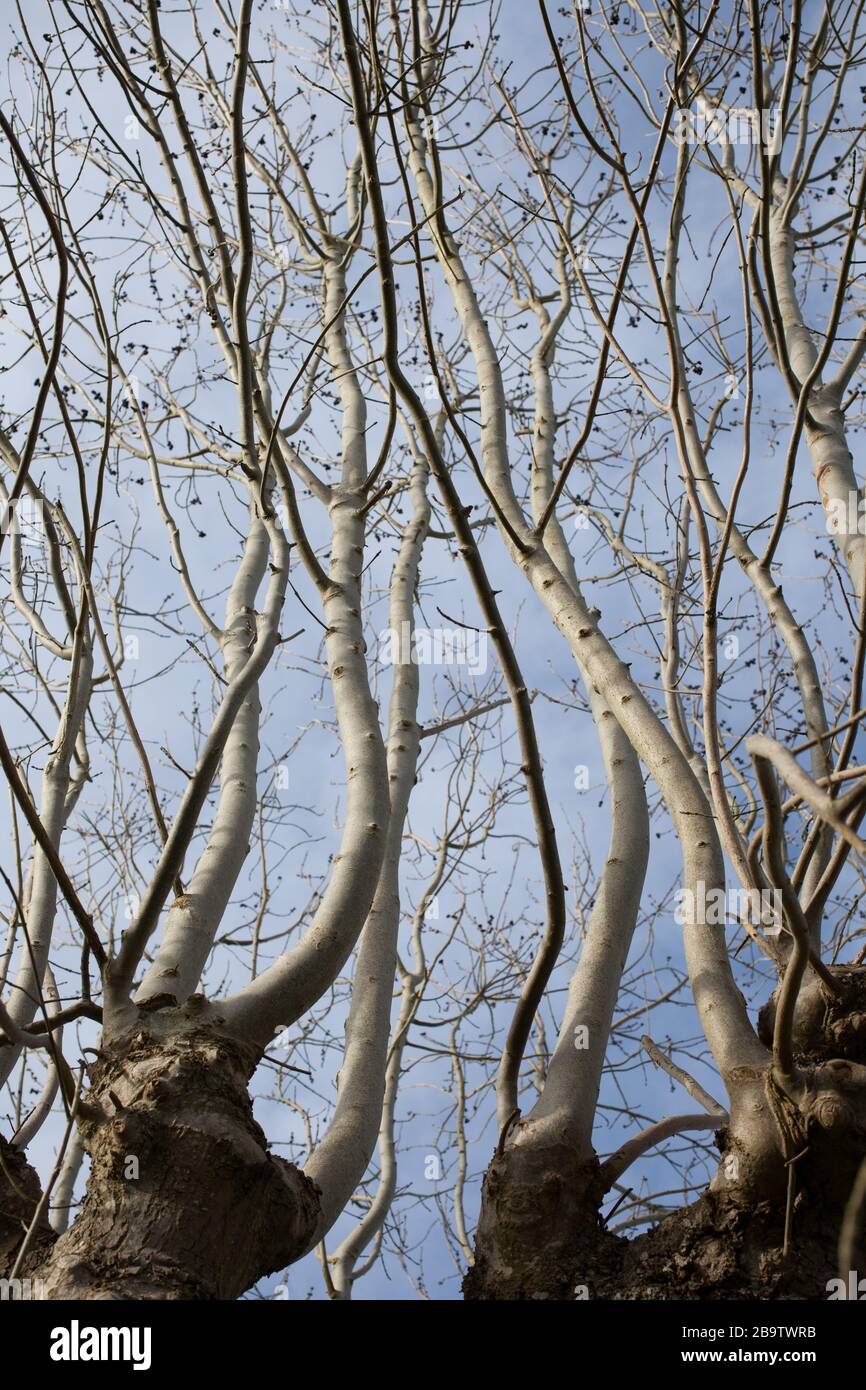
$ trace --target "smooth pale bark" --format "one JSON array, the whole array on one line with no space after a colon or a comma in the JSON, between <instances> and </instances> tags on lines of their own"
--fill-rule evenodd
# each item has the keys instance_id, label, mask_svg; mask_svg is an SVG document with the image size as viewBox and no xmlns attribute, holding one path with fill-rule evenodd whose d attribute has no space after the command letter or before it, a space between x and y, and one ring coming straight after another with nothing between
<instances>
[{"instance_id":1,"label":"smooth pale bark","mask_svg":"<svg viewBox=\"0 0 866 1390\"><path fill-rule=\"evenodd\" d=\"M376 1249L397 1188L398 1158L396 1139L396 1107L402 1072L402 1064L411 1024L422 1002L426 982L430 979L432 963L428 964L425 952L424 934L426 915L448 872L452 838L451 831L446 828L441 838L434 871L426 886L413 918L410 945L412 964L406 967L398 960L401 979L400 1006L388 1049L379 1134L379 1179L375 1193L365 1213L328 1259L333 1296L338 1300L351 1299L353 1284L369 1269L376 1257ZM375 1249L361 1267L358 1263L365 1249L373 1241ZM459 1163L465 1168L465 1139ZM463 811L461 807L456 818L458 824Z\"/></svg>"},{"instance_id":2,"label":"smooth pale bark","mask_svg":"<svg viewBox=\"0 0 866 1390\"><path fill-rule=\"evenodd\" d=\"M602 1164L602 1175L609 1188L618 1181L624 1172L644 1154L666 1139L688 1131L721 1129L727 1120L727 1115L697 1113L666 1118L650 1126L631 1138Z\"/></svg>"},{"instance_id":3,"label":"smooth pale bark","mask_svg":"<svg viewBox=\"0 0 866 1390\"><path fill-rule=\"evenodd\" d=\"M268 664L279 641L279 621L283 610L288 579L289 551L282 532L272 521L262 516L269 535L273 562L263 610L255 614L256 639L244 662L236 671L227 685L203 746L194 772L183 794L156 867L141 901L133 924L122 938L121 947L106 974L106 1025L119 1030L134 1017L135 1011L129 1000L133 977L149 938L157 926L161 910L179 871L187 848L195 832L198 819L244 700ZM210 924L214 933L218 925Z\"/></svg>"},{"instance_id":4,"label":"smooth pale bark","mask_svg":"<svg viewBox=\"0 0 866 1390\"><path fill-rule=\"evenodd\" d=\"M557 1041L550 1061L543 1090L528 1118L541 1134L571 1139L585 1154L591 1151L592 1131L610 1029L623 972L637 920L649 853L649 820L643 774L633 748L603 699L590 689L590 705L598 734L610 799L610 843L594 899L580 958L571 979Z\"/></svg>"},{"instance_id":5,"label":"smooth pale bark","mask_svg":"<svg viewBox=\"0 0 866 1390\"><path fill-rule=\"evenodd\" d=\"M843 389L837 381L824 382L819 379L811 386L808 397L809 416L804 430L812 462L812 468L827 521L828 534L833 535L846 564L855 593L862 602L866 583L866 537L862 531L859 484L841 410ZM819 356L812 332L804 321L794 276L794 235L787 217L774 208L770 213L769 251L785 342L791 366L802 384L811 376Z\"/></svg>"},{"instance_id":6,"label":"smooth pale bark","mask_svg":"<svg viewBox=\"0 0 866 1390\"><path fill-rule=\"evenodd\" d=\"M707 504L725 545L736 556L789 650L802 700L808 736L817 740L812 749L812 761L819 777L830 771L821 736L827 729L817 669L801 629L795 621L769 568L757 562L728 509L722 505L709 469L706 448L699 432L688 377L688 365L681 338L678 298L679 256L690 164L686 145L679 148L675 183L661 278L655 280L660 309L664 319L671 363L672 383L668 412L680 455L684 479L694 510ZM701 539L704 588L704 751L712 800L722 844L744 888L756 887L743 842L732 813L721 763L721 738L716 715L717 667L717 590L712 591L714 571L722 560L711 555L702 511L696 518ZM730 507L735 507L750 458L746 451L734 489ZM813 869L818 876L826 859L826 838ZM746 343L751 358L751 332Z\"/></svg>"},{"instance_id":7,"label":"smooth pale bark","mask_svg":"<svg viewBox=\"0 0 866 1390\"><path fill-rule=\"evenodd\" d=\"M73 1129L52 1197L50 1213L50 1224L58 1234L62 1234L69 1226L72 1213L72 1205L75 1185L84 1159L84 1151L80 1135L77 1129Z\"/></svg>"},{"instance_id":8,"label":"smooth pale bark","mask_svg":"<svg viewBox=\"0 0 866 1390\"><path fill-rule=\"evenodd\" d=\"M30 1112L14 1135L12 1141L16 1147L25 1150L47 1120L58 1091L59 1081L59 1073L54 1061L49 1059L41 1092ZM49 1018L57 1014L60 1006L56 980L50 966L46 966L43 991L47 1014ZM55 1048L62 1051L63 1035L63 1027L59 1026L53 1033L52 1040Z\"/></svg>"},{"instance_id":9,"label":"smooth pale bark","mask_svg":"<svg viewBox=\"0 0 866 1390\"><path fill-rule=\"evenodd\" d=\"M356 491L337 488L332 505L333 545L330 569L331 583L323 601L327 624L326 653L333 686L336 715L346 761L348 784L345 826L332 874L311 925L299 943L241 991L221 1002L220 1013L229 1029L266 1044L278 1026L291 1024L319 998L349 956L372 904L384 851L389 815L387 768L376 703L370 693L360 610L360 565L364 528L359 514L363 499Z\"/></svg>"},{"instance_id":10,"label":"smooth pale bark","mask_svg":"<svg viewBox=\"0 0 866 1390\"><path fill-rule=\"evenodd\" d=\"M511 1113L516 1104L520 1066L535 1014L558 955L565 931L565 893L554 824L548 799L528 691L475 538L466 507L462 504L426 409L401 365L399 325L390 239L372 129L366 107L365 84L347 0L338 0L340 27L371 210L384 323L383 352L390 388L406 407L426 453L468 571L485 625L497 652L516 723L524 775L541 862L546 904L545 932L528 971L503 1046L502 1062L497 1079L497 1110L500 1117ZM447 403L446 413L463 444L468 444ZM429 349L432 343L429 320L425 316L424 329ZM382 73L377 60L375 77L381 85ZM422 300L427 292L419 278L419 290ZM394 131L393 112L388 108L388 121ZM419 245L413 234L416 257L420 257Z\"/></svg>"},{"instance_id":11,"label":"smooth pale bark","mask_svg":"<svg viewBox=\"0 0 866 1390\"><path fill-rule=\"evenodd\" d=\"M539 1099L513 1140L517 1144L569 1139L585 1157L592 1153L592 1131L610 1029L623 971L637 921L649 854L649 815L642 771L633 747L593 683L590 671L578 660L602 754L611 808L610 844L598 884L578 965L573 972L558 1037ZM557 333L569 306L567 288L562 290L563 309L551 321L541 303L536 308L545 331L530 360L535 397L531 506L536 522L543 516L554 484L555 410L551 372ZM555 513L547 526L547 545L553 562L579 599L580 589L572 554ZM560 264L561 285L567 285L564 264Z\"/></svg>"},{"instance_id":12,"label":"smooth pale bark","mask_svg":"<svg viewBox=\"0 0 866 1390\"><path fill-rule=\"evenodd\" d=\"M813 778L826 777L830 770L827 741L822 737L828 728L821 683L815 658L805 634L786 599L781 585L770 571L762 565L735 523L729 530L729 548L753 586L766 611L769 620L783 641L788 652L801 700L807 739L813 741L809 752ZM690 406L685 422L694 477L706 514L714 520L721 532L725 526L725 512L708 467L706 457L694 426L694 415ZM830 840L825 834L809 865L804 888L804 900L808 900L820 880L829 858ZM815 943L820 943L820 918L815 925Z\"/></svg>"},{"instance_id":13,"label":"smooth pale bark","mask_svg":"<svg viewBox=\"0 0 866 1390\"><path fill-rule=\"evenodd\" d=\"M513 558L569 644L574 655L659 787L675 828L683 858L683 885L693 895L685 900L695 904L698 889L725 891L725 868L711 807L687 760L600 629L587 605L557 568L547 548L528 527L514 493L509 460L504 389L497 355L470 279L451 233L442 234L442 216L435 222L440 196L427 168L425 140L416 108L407 112L411 167L422 206L430 221L434 249L474 359L481 406L481 451L486 478L504 516L528 548L528 554L517 550L500 524L500 531ZM752 1028L742 996L734 983L723 930L694 920L691 914L684 924L686 959L701 1024L720 1070L726 1076L739 1066L764 1064L767 1054Z\"/></svg>"},{"instance_id":14,"label":"smooth pale bark","mask_svg":"<svg viewBox=\"0 0 866 1390\"><path fill-rule=\"evenodd\" d=\"M759 596L771 622L782 639L789 654L802 703L807 739L816 739L828 730L822 687L815 659L802 628L785 598L781 585L769 571L764 569L736 523L730 528L729 547ZM707 461L693 422L694 417L690 407L685 423L692 467L705 512L715 523L721 533L725 525L725 509L707 465ZM814 778L825 776L829 769L824 744L818 741L810 750Z\"/></svg>"},{"instance_id":15,"label":"smooth pale bark","mask_svg":"<svg viewBox=\"0 0 866 1390\"><path fill-rule=\"evenodd\" d=\"M86 779L87 761L83 746L83 723L92 693L93 660L86 620L82 620L74 639L66 697L59 726L43 769L38 807L40 819L51 844L58 850L65 828ZM8 1008L11 1019L20 1028L32 1022L39 1007L40 990L48 962L58 902L57 881L42 849L35 845L23 897L30 947L22 950L18 971L11 989ZM0 1050L0 1084L6 1081L18 1059L19 1049L10 1047ZM79 776L73 772L72 761L77 749L83 755L79 760Z\"/></svg>"},{"instance_id":16,"label":"smooth pale bark","mask_svg":"<svg viewBox=\"0 0 866 1390\"><path fill-rule=\"evenodd\" d=\"M310 927L296 946L244 988L221 1004L220 1013L231 1030L264 1046L277 1027L290 1025L320 998L333 981L357 941L374 900L386 848L390 810L388 770L377 705L370 690L362 616L361 581L365 536L366 404L349 351L342 308L346 293L344 253L335 252L324 262L326 349L342 405L342 480L331 489L329 509L333 537L327 583L321 591L326 624L326 654L339 734L347 769L347 803L343 833L330 878Z\"/></svg>"},{"instance_id":17,"label":"smooth pale bark","mask_svg":"<svg viewBox=\"0 0 866 1390\"><path fill-rule=\"evenodd\" d=\"M416 774L420 742L418 715L419 674L410 643L414 625L414 596L431 512L427 495L429 469L425 459L418 457L413 468L410 492L411 518L405 527L391 579L389 621L392 632L411 635L408 651L400 643L400 658L394 665L387 748L390 813L384 858L373 903L363 931L356 962L336 1108L324 1137L303 1170L321 1188L321 1215L315 1243L331 1228L362 1178L373 1153L382 1122L383 1100L394 1062L388 1063L388 1047L400 918L400 864L405 822Z\"/></svg>"},{"instance_id":18,"label":"smooth pale bark","mask_svg":"<svg viewBox=\"0 0 866 1390\"><path fill-rule=\"evenodd\" d=\"M417 991L423 980L423 974L414 970L404 976L401 993L401 1003L387 1060L379 1133L379 1180L375 1194L365 1214L330 1258L330 1275L336 1299L342 1301L351 1298L353 1283L365 1272L356 1265L365 1248L380 1235L397 1189L397 1154L395 1138L395 1117L404 1050L410 1024L417 1007Z\"/></svg>"},{"instance_id":19,"label":"smooth pale bark","mask_svg":"<svg viewBox=\"0 0 866 1390\"><path fill-rule=\"evenodd\" d=\"M22 582L23 572L22 544L20 526L15 525L10 538L10 591L16 608L29 625L39 642L54 655L68 661L72 656L73 649L71 641L62 642L56 639L47 627L40 614L26 598ZM44 498L28 478L29 486L25 484L25 494L44 509ZM0 480L0 506L6 516L9 506L9 494L4 483ZM74 621L71 628L74 632Z\"/></svg>"},{"instance_id":20,"label":"smooth pale bark","mask_svg":"<svg viewBox=\"0 0 866 1390\"><path fill-rule=\"evenodd\" d=\"M253 682L243 697L223 751L219 777L220 792L210 834L183 897L174 900L168 912L160 947L135 996L139 1002L155 994L170 994L181 1003L195 990L247 855L257 807L257 771L261 709L258 682ZM229 592L221 642L226 680L230 682L243 667L256 640L255 600L270 557L270 542L266 528L251 501L249 524L243 556Z\"/></svg>"}]
</instances>

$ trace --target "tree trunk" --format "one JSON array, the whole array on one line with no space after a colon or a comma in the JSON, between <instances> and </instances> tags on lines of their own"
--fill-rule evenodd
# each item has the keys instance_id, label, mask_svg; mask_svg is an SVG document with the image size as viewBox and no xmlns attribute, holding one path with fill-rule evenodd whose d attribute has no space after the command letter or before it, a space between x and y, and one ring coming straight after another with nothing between
<instances>
[{"instance_id":1,"label":"tree trunk","mask_svg":"<svg viewBox=\"0 0 866 1390\"><path fill-rule=\"evenodd\" d=\"M485 1176L474 1264L463 1284L467 1299L642 1299L813 1300L825 1298L829 1281L839 1275L838 1244L844 1210L866 1147L866 969L846 967L833 972L843 989L840 998L831 998L811 971L803 985L795 1013L794 1038L797 1066L795 1085L783 1091L770 1068L738 1068L729 1078L731 1119L715 1136L722 1157L715 1178L698 1200L631 1241L606 1232L599 1213L606 1186L603 1164L579 1158L573 1149L518 1124L503 1152L496 1153ZM776 996L761 1011L758 1028L764 1041L771 1043Z\"/></svg>"},{"instance_id":2,"label":"tree trunk","mask_svg":"<svg viewBox=\"0 0 866 1390\"><path fill-rule=\"evenodd\" d=\"M44 1246L52 1234L46 1227L41 1262L32 1270L41 1280L45 1299L163 1299L234 1300L266 1274L285 1268L307 1250L319 1215L318 1188L294 1166L269 1152L264 1133L254 1119L247 1086L259 1054L226 1035L199 995L181 1009L139 1010L136 1026L105 1043L91 1072L91 1085L80 1126L92 1164L83 1205L71 1228L55 1241L46 1260ZM6 1198L0 1250L10 1257L10 1228L21 1214ZM35 1175L26 1173L23 1199L32 1217Z\"/></svg>"}]
</instances>

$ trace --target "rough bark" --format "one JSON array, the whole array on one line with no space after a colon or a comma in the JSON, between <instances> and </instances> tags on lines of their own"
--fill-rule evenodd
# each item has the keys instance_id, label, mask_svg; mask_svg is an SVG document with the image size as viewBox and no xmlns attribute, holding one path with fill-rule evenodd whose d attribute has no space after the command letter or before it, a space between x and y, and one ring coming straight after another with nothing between
<instances>
[{"instance_id":1,"label":"rough bark","mask_svg":"<svg viewBox=\"0 0 866 1390\"><path fill-rule=\"evenodd\" d=\"M32 1222L41 1193L39 1178L22 1151L0 1136L0 1278L9 1278L15 1265L23 1234ZM28 1278L44 1259L54 1239L54 1235L44 1218L40 1223L16 1277Z\"/></svg>"},{"instance_id":2,"label":"rough bark","mask_svg":"<svg viewBox=\"0 0 866 1390\"><path fill-rule=\"evenodd\" d=\"M543 1148L534 1142L522 1142L519 1134L509 1149L496 1153L485 1174L481 1212L476 1233L475 1261L464 1279L464 1296L470 1300L518 1300L539 1299L570 1300L579 1285L588 1283L587 1271L603 1270L609 1257L614 1262L610 1272L613 1277L618 1253L618 1243L602 1230L597 1213L603 1189L598 1161L582 1159L571 1144L555 1141Z\"/></svg>"},{"instance_id":3,"label":"rough bark","mask_svg":"<svg viewBox=\"0 0 866 1390\"><path fill-rule=\"evenodd\" d=\"M731 1117L714 1136L722 1158L712 1183L699 1199L632 1241L607 1233L600 1215L601 1202L612 1208L602 1164L581 1161L573 1146L552 1140L545 1147L527 1140L530 1127L518 1124L504 1149L495 1154L487 1174L474 1265L463 1282L466 1298L479 1300L821 1299L838 1271L838 1240L845 1206L866 1147L866 969L846 967L834 971L844 993L832 999L813 973L807 978L794 1018L795 1082L786 1093L774 1083L770 1068L740 1068L730 1077ZM771 1042L775 995L761 1010L758 1029ZM789 1208L789 1168L794 1170Z\"/></svg>"},{"instance_id":4,"label":"rough bark","mask_svg":"<svg viewBox=\"0 0 866 1390\"><path fill-rule=\"evenodd\" d=\"M58 1239L40 1272L45 1299L233 1300L266 1274L280 1270L299 1256L315 1227L319 1209L318 1188L293 1165L269 1152L266 1137L253 1117L247 1084L259 1054L228 1036L201 996L193 996L183 1009L140 1010L137 1025L104 1044L92 1069L87 1117L80 1122L83 1141L92 1167L83 1204L74 1225Z\"/></svg>"}]
</instances>

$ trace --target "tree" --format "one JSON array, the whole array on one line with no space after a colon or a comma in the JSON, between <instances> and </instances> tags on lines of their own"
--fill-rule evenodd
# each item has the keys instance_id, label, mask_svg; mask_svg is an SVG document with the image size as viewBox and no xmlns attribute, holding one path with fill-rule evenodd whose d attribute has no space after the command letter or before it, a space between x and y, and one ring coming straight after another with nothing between
<instances>
[{"instance_id":1,"label":"tree","mask_svg":"<svg viewBox=\"0 0 866 1390\"><path fill-rule=\"evenodd\" d=\"M866 547L852 439L863 426L862 116L852 116L864 54L859 3L807 15L746 2L529 10L516 21L486 1L204 7L44 0L45 31L19 27L5 135L6 395L0 428L8 564L2 764L10 787L1 1062L11 1128L2 1141L4 1277L38 1277L46 1298L236 1298L316 1250L331 1298L395 1262L425 1294L424 1233L434 1214L469 1298L815 1298L856 1263L866 1202L866 971L858 945L866 782L858 761L866 635ZM443 1098L435 1125L448 1155L450 1199L399 1179L416 1130L433 1122L406 1098L419 1070ZM602 769L610 823L562 803L590 789L590 767ZM701 1109L662 1115L653 1064ZM42 1182L24 1153L55 1132L56 1158ZM330 825L319 804L336 750L343 762ZM291 1116L290 1159L273 1152Z\"/></svg>"}]
</instances>

